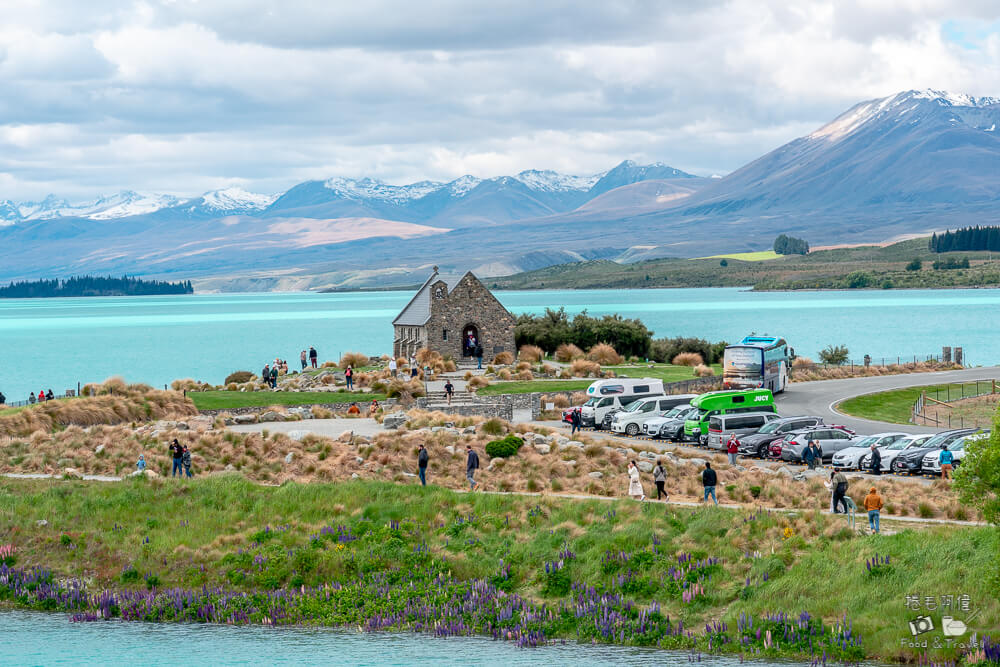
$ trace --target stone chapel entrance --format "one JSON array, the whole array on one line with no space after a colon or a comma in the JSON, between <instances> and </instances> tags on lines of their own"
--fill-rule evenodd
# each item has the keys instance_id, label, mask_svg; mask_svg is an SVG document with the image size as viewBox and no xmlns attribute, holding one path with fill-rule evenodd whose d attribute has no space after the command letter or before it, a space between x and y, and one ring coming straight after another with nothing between
<instances>
[{"instance_id":1,"label":"stone chapel entrance","mask_svg":"<svg viewBox=\"0 0 1000 667\"><path fill-rule=\"evenodd\" d=\"M475 356L476 347L482 345L478 328L475 324L470 323L463 327L462 342L463 357L471 357Z\"/></svg>"}]
</instances>

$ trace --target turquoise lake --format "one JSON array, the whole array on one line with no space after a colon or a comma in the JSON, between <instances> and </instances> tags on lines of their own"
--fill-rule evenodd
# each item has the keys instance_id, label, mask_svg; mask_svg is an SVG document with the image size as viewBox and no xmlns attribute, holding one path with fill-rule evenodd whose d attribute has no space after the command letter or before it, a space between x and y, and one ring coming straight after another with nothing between
<instances>
[{"instance_id":1,"label":"turquoise lake","mask_svg":"<svg viewBox=\"0 0 1000 667\"><path fill-rule=\"evenodd\" d=\"M286 358L294 368L301 350L315 345L322 360L337 360L342 352L385 353L392 348L392 320L413 294L409 291L322 294L312 293L219 294L176 296L0 300L0 351L3 367L0 389L11 401L25 399L29 392L52 389L55 393L114 375L159 386L178 378L188 377L218 383L233 370L258 370L276 357ZM592 315L616 313L641 319L660 337L680 335L734 341L751 332L783 335L800 355L811 357L828 344L847 344L854 360L870 354L876 361L939 354L943 345L964 347L967 363L986 365L1000 362L996 328L1000 318L1000 290L913 290L756 293L736 288L703 288L695 289L510 291L496 294L513 313L543 313L546 307L564 307L572 314L586 309Z\"/></svg>"},{"instance_id":2,"label":"turquoise lake","mask_svg":"<svg viewBox=\"0 0 1000 667\"><path fill-rule=\"evenodd\" d=\"M702 663L708 667L735 667L740 664L768 667L779 664L786 666L808 663L754 661L741 663L737 656L701 656L697 663L685 652L570 643L521 650L515 644L474 637L440 639L425 635L389 633L357 633L330 629L276 628L111 622L71 623L64 614L10 611L0 613L0 662L6 666L65 665L82 666L115 664L154 667L163 665L210 666L249 665L348 665L365 666L426 665L436 667L502 665L506 667L581 665L614 667L656 665L676 667Z\"/></svg>"}]
</instances>

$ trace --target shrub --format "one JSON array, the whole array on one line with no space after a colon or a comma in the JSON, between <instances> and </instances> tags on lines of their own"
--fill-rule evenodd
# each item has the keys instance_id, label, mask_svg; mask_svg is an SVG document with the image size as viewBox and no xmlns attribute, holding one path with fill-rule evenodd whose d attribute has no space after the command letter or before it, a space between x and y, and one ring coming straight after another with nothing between
<instances>
[{"instance_id":1,"label":"shrub","mask_svg":"<svg viewBox=\"0 0 1000 667\"><path fill-rule=\"evenodd\" d=\"M513 434L508 434L506 437L487 443L485 450L488 456L492 458L505 458L516 455L524 443L523 439Z\"/></svg>"},{"instance_id":2,"label":"shrub","mask_svg":"<svg viewBox=\"0 0 1000 667\"><path fill-rule=\"evenodd\" d=\"M516 374L515 378L520 381L531 381L535 378L530 370L523 370Z\"/></svg>"},{"instance_id":3,"label":"shrub","mask_svg":"<svg viewBox=\"0 0 1000 667\"><path fill-rule=\"evenodd\" d=\"M726 267L728 266L728 262L727 259L723 258L720 262L720 266L722 267Z\"/></svg>"},{"instance_id":4,"label":"shrub","mask_svg":"<svg viewBox=\"0 0 1000 667\"><path fill-rule=\"evenodd\" d=\"M842 365L848 361L849 351L847 347L843 345L834 345L830 344L819 353L820 360L824 363L830 365Z\"/></svg>"},{"instance_id":5,"label":"shrub","mask_svg":"<svg viewBox=\"0 0 1000 667\"><path fill-rule=\"evenodd\" d=\"M480 429L483 433L490 435L500 435L504 433L505 429L503 423L498 418L492 418L483 422Z\"/></svg>"},{"instance_id":6,"label":"shrub","mask_svg":"<svg viewBox=\"0 0 1000 667\"><path fill-rule=\"evenodd\" d=\"M809 368L815 365L815 362L811 359L807 357L796 357L792 362L792 369Z\"/></svg>"},{"instance_id":7,"label":"shrub","mask_svg":"<svg viewBox=\"0 0 1000 667\"><path fill-rule=\"evenodd\" d=\"M624 363L624 358L615 351L614 347L606 343L600 343L590 348L587 357L590 360L603 365L612 365Z\"/></svg>"},{"instance_id":8,"label":"shrub","mask_svg":"<svg viewBox=\"0 0 1000 667\"><path fill-rule=\"evenodd\" d=\"M749 486L749 490L752 496L752 497L756 499L760 497L762 490L761 486Z\"/></svg>"},{"instance_id":9,"label":"shrub","mask_svg":"<svg viewBox=\"0 0 1000 667\"><path fill-rule=\"evenodd\" d=\"M685 352L675 355L671 361L672 365L695 367L704 365L705 362L700 354L695 352Z\"/></svg>"},{"instance_id":10,"label":"shrub","mask_svg":"<svg viewBox=\"0 0 1000 667\"><path fill-rule=\"evenodd\" d=\"M508 365L512 364L514 360L513 355L509 352L504 351L494 356L491 364L498 365Z\"/></svg>"},{"instance_id":11,"label":"shrub","mask_svg":"<svg viewBox=\"0 0 1000 667\"><path fill-rule=\"evenodd\" d=\"M696 377L710 377L714 376L714 370L710 367L702 364L694 367L694 373Z\"/></svg>"},{"instance_id":12,"label":"shrub","mask_svg":"<svg viewBox=\"0 0 1000 667\"><path fill-rule=\"evenodd\" d=\"M490 383L488 379L482 376L473 376L467 383L467 390L471 391L479 389L484 387L489 386Z\"/></svg>"},{"instance_id":13,"label":"shrub","mask_svg":"<svg viewBox=\"0 0 1000 667\"><path fill-rule=\"evenodd\" d=\"M544 357L544 352L539 346L527 344L520 347L518 354L518 358L520 361L533 362L540 362Z\"/></svg>"},{"instance_id":14,"label":"shrub","mask_svg":"<svg viewBox=\"0 0 1000 667\"><path fill-rule=\"evenodd\" d=\"M855 289L870 287L873 283L873 279L870 273L862 271L856 271L847 275L845 279L848 288Z\"/></svg>"},{"instance_id":15,"label":"shrub","mask_svg":"<svg viewBox=\"0 0 1000 667\"><path fill-rule=\"evenodd\" d=\"M918 506L918 515L922 518L930 518L934 516L934 510L929 504L925 502L921 502Z\"/></svg>"},{"instance_id":16,"label":"shrub","mask_svg":"<svg viewBox=\"0 0 1000 667\"><path fill-rule=\"evenodd\" d=\"M727 342L721 341L714 343L698 338L675 337L669 339L665 338L652 341L649 358L660 363L669 363L679 354L686 352L698 353L706 364L718 363L722 359Z\"/></svg>"},{"instance_id":17,"label":"shrub","mask_svg":"<svg viewBox=\"0 0 1000 667\"><path fill-rule=\"evenodd\" d=\"M355 369L360 367L367 366L370 362L369 358L365 355L357 352L346 352L341 358L339 365L340 368L345 369L349 366Z\"/></svg>"},{"instance_id":18,"label":"shrub","mask_svg":"<svg viewBox=\"0 0 1000 667\"><path fill-rule=\"evenodd\" d=\"M555 352L555 357L557 361L567 363L577 359L585 358L584 352L577 346L571 343L566 343L559 345Z\"/></svg>"},{"instance_id":19,"label":"shrub","mask_svg":"<svg viewBox=\"0 0 1000 667\"><path fill-rule=\"evenodd\" d=\"M905 267L905 271L920 271L922 268L922 261L918 258L913 258Z\"/></svg>"},{"instance_id":20,"label":"shrub","mask_svg":"<svg viewBox=\"0 0 1000 667\"><path fill-rule=\"evenodd\" d=\"M549 402L553 403L554 407L559 408L567 408L571 405L568 397L562 394L558 394L551 397L548 401Z\"/></svg>"},{"instance_id":21,"label":"shrub","mask_svg":"<svg viewBox=\"0 0 1000 667\"><path fill-rule=\"evenodd\" d=\"M423 396L425 392L423 383L416 379L408 381L397 379L392 379L385 390L388 397L393 398L408 399Z\"/></svg>"},{"instance_id":22,"label":"shrub","mask_svg":"<svg viewBox=\"0 0 1000 667\"><path fill-rule=\"evenodd\" d=\"M512 374L509 369L503 368L497 373L497 377L501 380L512 380Z\"/></svg>"},{"instance_id":23,"label":"shrub","mask_svg":"<svg viewBox=\"0 0 1000 667\"><path fill-rule=\"evenodd\" d=\"M576 377L600 377L601 368L599 364L595 362L583 359L577 359L572 362L568 370L571 376Z\"/></svg>"},{"instance_id":24,"label":"shrub","mask_svg":"<svg viewBox=\"0 0 1000 667\"><path fill-rule=\"evenodd\" d=\"M228 385L232 383L241 384L250 381L255 375L249 371L236 371L227 376L224 381L224 384Z\"/></svg>"},{"instance_id":25,"label":"shrub","mask_svg":"<svg viewBox=\"0 0 1000 667\"><path fill-rule=\"evenodd\" d=\"M518 372L529 370L531 370L532 366L530 362L525 361L521 361L515 366L515 370Z\"/></svg>"}]
</instances>

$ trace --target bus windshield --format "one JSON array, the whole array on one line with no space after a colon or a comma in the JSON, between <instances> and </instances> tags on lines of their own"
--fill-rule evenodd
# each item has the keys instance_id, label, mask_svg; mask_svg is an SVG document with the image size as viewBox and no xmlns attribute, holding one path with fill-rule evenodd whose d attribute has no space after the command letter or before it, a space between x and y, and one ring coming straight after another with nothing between
<instances>
[{"instance_id":1,"label":"bus windshield","mask_svg":"<svg viewBox=\"0 0 1000 667\"><path fill-rule=\"evenodd\" d=\"M732 377L749 380L757 380L761 379L763 371L762 351L758 348L742 347L730 347L725 350L724 363L724 374L728 377Z\"/></svg>"}]
</instances>

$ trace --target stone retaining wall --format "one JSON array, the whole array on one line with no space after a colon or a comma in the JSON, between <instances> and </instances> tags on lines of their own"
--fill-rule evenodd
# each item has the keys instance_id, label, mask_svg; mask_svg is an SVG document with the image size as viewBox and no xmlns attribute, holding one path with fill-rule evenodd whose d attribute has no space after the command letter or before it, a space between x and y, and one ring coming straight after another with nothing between
<instances>
[{"instance_id":1,"label":"stone retaining wall","mask_svg":"<svg viewBox=\"0 0 1000 667\"><path fill-rule=\"evenodd\" d=\"M209 410L199 410L199 414L214 416L225 413L233 415L263 413L275 407L280 407L286 410L293 408L309 408L320 407L337 412L345 412L351 403L315 403L313 404L289 405L276 404L269 406L255 406L225 409ZM399 405L397 399L385 399L378 402L385 412L395 408ZM358 402L359 407L362 411L362 416L367 416L367 409L368 403Z\"/></svg>"}]
</instances>

